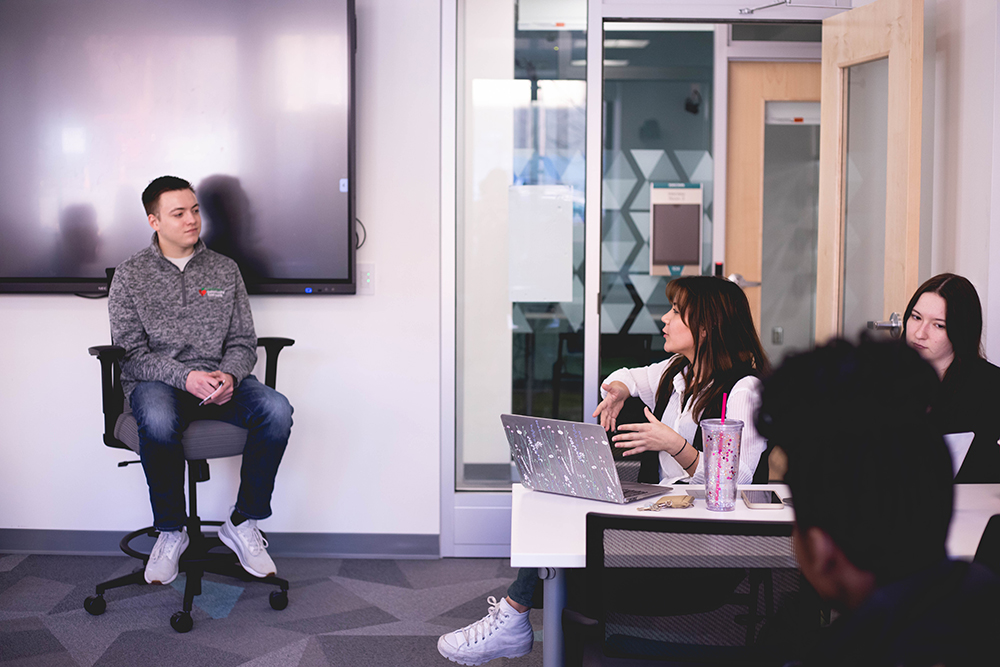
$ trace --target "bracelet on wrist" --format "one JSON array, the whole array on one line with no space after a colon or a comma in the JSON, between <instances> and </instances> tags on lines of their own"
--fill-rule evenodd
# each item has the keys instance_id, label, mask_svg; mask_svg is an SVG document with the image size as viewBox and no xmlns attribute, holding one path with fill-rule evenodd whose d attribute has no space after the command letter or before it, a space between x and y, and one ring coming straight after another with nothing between
<instances>
[{"instance_id":1,"label":"bracelet on wrist","mask_svg":"<svg viewBox=\"0 0 1000 667\"><path fill-rule=\"evenodd\" d=\"M682 453L689 443L686 439L684 439L682 445L676 452L670 454L675 458L678 456Z\"/></svg>"},{"instance_id":2,"label":"bracelet on wrist","mask_svg":"<svg viewBox=\"0 0 1000 667\"><path fill-rule=\"evenodd\" d=\"M691 449L695 451L695 455L691 462L686 466L682 465L682 469L686 472L693 466L697 463L699 456L698 451L694 449L693 445L691 445ZM676 459L682 453L687 446L691 444L685 438L682 446L676 453L671 455Z\"/></svg>"}]
</instances>

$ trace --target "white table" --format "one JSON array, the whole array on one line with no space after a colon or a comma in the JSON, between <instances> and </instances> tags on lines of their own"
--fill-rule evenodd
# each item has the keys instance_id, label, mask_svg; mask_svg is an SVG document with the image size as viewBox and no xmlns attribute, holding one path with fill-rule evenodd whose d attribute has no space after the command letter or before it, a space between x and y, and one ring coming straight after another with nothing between
<instances>
[{"instance_id":1,"label":"white table","mask_svg":"<svg viewBox=\"0 0 1000 667\"><path fill-rule=\"evenodd\" d=\"M698 500L692 508L677 510L668 509L658 513L637 511L637 507L647 504L649 500L622 505L531 491L516 483L512 489L511 566L516 567L537 567L544 582L543 643L543 662L546 667L560 667L563 663L563 642L561 616L566 601L565 568L585 568L586 558L586 514L590 512L627 516L658 517L689 520L760 521L794 521L792 509L766 510L751 510L739 499L733 512L713 512L706 509L704 500ZM955 497L955 508L947 544L949 555L971 561L989 517L1000 512L1000 485L957 485ZM741 488L772 489L782 498L791 495L787 486L780 484L741 486ZM664 495L683 495L685 486L681 485L665 491ZM914 491L916 498L919 494L919 483Z\"/></svg>"}]
</instances>

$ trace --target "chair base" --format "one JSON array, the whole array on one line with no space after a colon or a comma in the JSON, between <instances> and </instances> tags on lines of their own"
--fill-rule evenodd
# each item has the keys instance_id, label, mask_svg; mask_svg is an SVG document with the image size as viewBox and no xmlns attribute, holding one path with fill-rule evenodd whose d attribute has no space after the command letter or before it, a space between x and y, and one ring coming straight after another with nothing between
<instances>
[{"instance_id":1,"label":"chair base","mask_svg":"<svg viewBox=\"0 0 1000 667\"><path fill-rule=\"evenodd\" d=\"M237 556L215 536L205 536L200 529L201 525L222 526L221 521L202 521L196 518L189 522L188 533L190 542L179 562L179 572L187 574L182 609L173 615L170 624L177 632L186 632L192 629L193 622L190 616L195 596L200 595L202 575L210 573L233 578L246 582L256 582L277 586L279 590L271 592L268 602L272 608L279 611L287 608L289 584L287 580L274 576L262 578L251 575L239 564ZM129 585L150 585L145 581L144 570L150 554L134 549L130 543L141 536L156 537L159 533L152 527L148 527L126 534L119 544L125 554L142 561L144 566L129 574L97 584L95 595L87 598L84 603L84 609L93 615L101 615L106 609L105 591Z\"/></svg>"}]
</instances>

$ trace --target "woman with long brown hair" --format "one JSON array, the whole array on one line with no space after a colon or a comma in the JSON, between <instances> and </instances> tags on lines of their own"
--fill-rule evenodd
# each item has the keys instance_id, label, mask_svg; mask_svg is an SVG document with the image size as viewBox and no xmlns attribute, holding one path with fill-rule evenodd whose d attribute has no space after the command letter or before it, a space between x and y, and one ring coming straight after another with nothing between
<instances>
[{"instance_id":1,"label":"woman with long brown hair","mask_svg":"<svg viewBox=\"0 0 1000 667\"><path fill-rule=\"evenodd\" d=\"M766 440L757 433L753 420L760 401L761 376L770 373L770 365L756 331L747 299L741 288L728 280L712 277L693 276L674 279L667 285L667 296L673 307L664 316L664 350L675 354L666 360L643 368L621 369L611 374L602 386L602 399L594 414L608 431L618 431L612 438L614 447L626 449L625 456L651 451L659 452L659 479L666 482L688 479L696 483L704 480L700 419L721 417L723 395L728 394L727 417L743 421L738 483L750 483L767 446ZM641 399L645 422L627 424L619 423L621 410L630 397Z\"/></svg>"},{"instance_id":2,"label":"woman with long brown hair","mask_svg":"<svg viewBox=\"0 0 1000 667\"><path fill-rule=\"evenodd\" d=\"M696 482L705 479L700 455L701 443L700 419L721 416L723 395L728 393L727 418L739 419L745 423L741 444L739 483L750 483L767 443L756 431L754 416L760 402L760 375L767 375L771 369L755 329L746 296L736 284L718 277L679 277L667 284L667 295L673 307L664 317L664 349L675 354L667 360L641 369L622 369L613 373L602 387L603 399L594 413L606 430L619 429L613 440L616 447L627 449L626 455L648 451L659 451L659 479L670 481L689 478ZM516 658L531 652L533 635L527 612L536 604L539 580L536 568L522 568L503 599L487 598L491 608L483 619L438 638L438 650L445 658L466 665L479 665L499 657ZM633 417L646 422L626 425L622 407L631 395L645 402ZM724 589L728 583L713 574L713 581Z\"/></svg>"}]
</instances>

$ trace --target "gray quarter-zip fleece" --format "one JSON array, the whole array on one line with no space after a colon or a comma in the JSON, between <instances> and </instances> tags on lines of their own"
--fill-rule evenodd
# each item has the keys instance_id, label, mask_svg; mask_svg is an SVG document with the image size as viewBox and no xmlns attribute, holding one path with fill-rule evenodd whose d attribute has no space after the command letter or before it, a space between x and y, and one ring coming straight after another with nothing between
<instances>
[{"instance_id":1,"label":"gray quarter-zip fleece","mask_svg":"<svg viewBox=\"0 0 1000 667\"><path fill-rule=\"evenodd\" d=\"M220 370L233 376L237 384L250 374L256 362L256 336L246 288L236 262L209 249L199 240L183 272L163 256L154 232L151 245L122 263L116 270L110 287L108 303L113 343L126 349L121 367L122 387L126 398L140 381L160 381L185 391L188 372L194 370L210 372Z\"/></svg>"}]
</instances>

